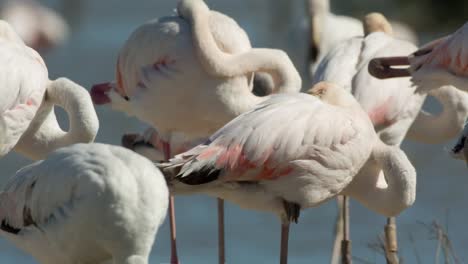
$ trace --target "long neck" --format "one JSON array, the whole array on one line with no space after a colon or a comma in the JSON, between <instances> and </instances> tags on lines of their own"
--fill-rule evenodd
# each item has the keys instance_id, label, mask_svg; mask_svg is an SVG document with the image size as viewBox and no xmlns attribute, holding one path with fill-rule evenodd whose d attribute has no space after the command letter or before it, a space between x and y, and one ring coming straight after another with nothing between
<instances>
[{"instance_id":1,"label":"long neck","mask_svg":"<svg viewBox=\"0 0 468 264\"><path fill-rule=\"evenodd\" d=\"M442 111L438 114L433 114L423 111L421 111L410 128L407 135L408 138L423 143L436 144L445 142L457 136L459 132L463 130L463 126L465 121L468 116L468 93L459 90L452 86L446 86L432 91L428 93L437 99L442 106Z\"/></svg>"},{"instance_id":2,"label":"long neck","mask_svg":"<svg viewBox=\"0 0 468 264\"><path fill-rule=\"evenodd\" d=\"M388 217L395 216L408 207L412 205L415 199L416 189L416 171L404 153L398 147L388 146L379 141L376 145L370 158L343 193L356 199L370 209ZM387 188L382 188L377 185L379 175L382 170L387 184Z\"/></svg>"},{"instance_id":3,"label":"long neck","mask_svg":"<svg viewBox=\"0 0 468 264\"><path fill-rule=\"evenodd\" d=\"M73 82L65 78L61 78L50 82L47 88L45 98L32 123L15 148L16 151L32 159L42 159L46 157L48 153L62 147L76 143L87 143L93 141L98 131L99 123L89 94L85 89ZM54 112L54 104L64 108L68 115L69 123L69 131L63 131L60 127Z\"/></svg>"},{"instance_id":4,"label":"long neck","mask_svg":"<svg viewBox=\"0 0 468 264\"><path fill-rule=\"evenodd\" d=\"M205 70L207 70L211 75L219 77L231 77L240 76L258 71L268 73L272 76L277 88L274 92L297 92L301 89L302 81L300 76L292 62L286 53L280 50L260 48L254 48L242 53L236 54L225 53L219 48L210 29L209 24L210 11L206 5L201 1L182 1L179 10L192 24L193 43L199 59Z\"/></svg>"}]
</instances>

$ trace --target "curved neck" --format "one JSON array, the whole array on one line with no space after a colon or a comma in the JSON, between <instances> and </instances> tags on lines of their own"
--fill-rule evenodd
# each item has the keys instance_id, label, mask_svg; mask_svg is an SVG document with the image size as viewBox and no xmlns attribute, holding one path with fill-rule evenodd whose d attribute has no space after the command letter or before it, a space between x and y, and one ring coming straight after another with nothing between
<instances>
[{"instance_id":1,"label":"curved neck","mask_svg":"<svg viewBox=\"0 0 468 264\"><path fill-rule=\"evenodd\" d=\"M217 45L209 26L210 9L201 1L182 1L178 11L187 19L191 22L193 39L194 45L199 59L205 70L210 74L219 77L231 77L240 76L259 71L269 73L273 78L276 87L275 92L297 92L301 89L302 81L299 74L287 54L280 50L254 48L248 51L238 54L231 54L223 52Z\"/></svg>"},{"instance_id":2,"label":"curved neck","mask_svg":"<svg viewBox=\"0 0 468 264\"><path fill-rule=\"evenodd\" d=\"M458 90L452 86L445 86L438 89L430 91L429 95L433 96L442 106L442 111L438 114L433 114L423 111L420 112L407 133L407 138L423 143L436 144L445 142L457 136L459 132L463 130L464 123L468 115L468 94Z\"/></svg>"},{"instance_id":3,"label":"curved neck","mask_svg":"<svg viewBox=\"0 0 468 264\"><path fill-rule=\"evenodd\" d=\"M85 89L73 82L65 78L60 78L56 80L49 82L46 92L45 98L30 126L19 142L15 147L16 151L32 159L42 159L46 157L48 153L62 147L76 143L85 143L92 142L97 134L99 123L89 94ZM68 115L69 121L69 131L63 131L60 127L54 112L54 104L64 108Z\"/></svg>"},{"instance_id":4,"label":"curved neck","mask_svg":"<svg viewBox=\"0 0 468 264\"><path fill-rule=\"evenodd\" d=\"M374 149L370 158L343 193L356 199L368 208L388 217L395 216L408 207L412 205L415 199L416 189L416 171L404 153L398 147L388 146L377 140L378 144ZM382 170L387 184L387 188L380 188L377 184L379 175Z\"/></svg>"}]
</instances>

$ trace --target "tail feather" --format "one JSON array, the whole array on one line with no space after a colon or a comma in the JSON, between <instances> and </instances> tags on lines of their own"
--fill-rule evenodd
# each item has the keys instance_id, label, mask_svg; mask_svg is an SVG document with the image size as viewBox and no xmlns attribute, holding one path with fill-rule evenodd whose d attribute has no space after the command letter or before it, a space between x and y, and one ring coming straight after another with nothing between
<instances>
[{"instance_id":1,"label":"tail feather","mask_svg":"<svg viewBox=\"0 0 468 264\"><path fill-rule=\"evenodd\" d=\"M156 163L156 166L161 170L164 175L168 185L173 185L174 180L189 185L197 185L209 183L218 179L223 169L212 166L213 164L205 162L201 162L196 158L202 149L207 146L200 146L176 156L167 162L160 163Z\"/></svg>"}]
</instances>

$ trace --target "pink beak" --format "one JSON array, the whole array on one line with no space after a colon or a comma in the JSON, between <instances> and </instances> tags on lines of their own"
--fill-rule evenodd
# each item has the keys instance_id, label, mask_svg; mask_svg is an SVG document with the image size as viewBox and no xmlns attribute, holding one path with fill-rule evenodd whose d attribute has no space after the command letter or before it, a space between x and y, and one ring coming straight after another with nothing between
<instances>
[{"instance_id":1,"label":"pink beak","mask_svg":"<svg viewBox=\"0 0 468 264\"><path fill-rule=\"evenodd\" d=\"M108 95L107 94L112 88L111 83L100 83L102 84L97 84L92 87L90 91L90 93L93 103L97 105L101 105L110 103L111 101Z\"/></svg>"}]
</instances>

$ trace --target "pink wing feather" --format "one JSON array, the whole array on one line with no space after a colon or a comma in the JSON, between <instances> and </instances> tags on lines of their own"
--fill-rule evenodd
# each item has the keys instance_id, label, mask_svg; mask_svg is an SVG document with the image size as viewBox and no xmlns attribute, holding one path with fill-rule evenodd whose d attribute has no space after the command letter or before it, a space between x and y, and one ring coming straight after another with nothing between
<instances>
[{"instance_id":1,"label":"pink wing feather","mask_svg":"<svg viewBox=\"0 0 468 264\"><path fill-rule=\"evenodd\" d=\"M297 95L276 95L253 110L241 115L222 128L211 137L209 141L177 156L171 161L172 165L181 165L181 169L178 175L182 182L190 181L195 184L205 183L218 178L224 181L246 181L271 180L291 175L300 163L307 162L315 163L317 171L354 171L353 155L359 154L359 150L353 151L353 145L356 139L360 137L354 116L344 109L323 103L315 97L304 94ZM210 173L212 179L201 179Z\"/></svg>"}]
</instances>

